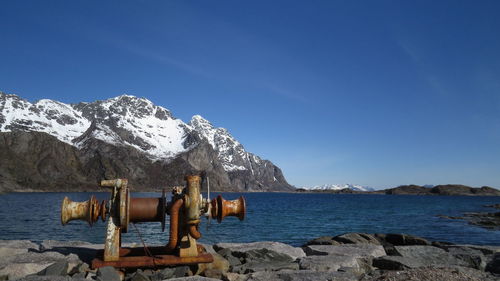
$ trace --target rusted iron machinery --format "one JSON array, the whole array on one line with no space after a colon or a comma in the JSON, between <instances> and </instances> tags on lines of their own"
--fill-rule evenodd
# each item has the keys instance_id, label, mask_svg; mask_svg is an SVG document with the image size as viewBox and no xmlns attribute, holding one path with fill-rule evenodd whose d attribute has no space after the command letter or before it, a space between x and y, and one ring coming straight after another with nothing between
<instances>
[{"instance_id":1,"label":"rusted iron machinery","mask_svg":"<svg viewBox=\"0 0 500 281\"><path fill-rule=\"evenodd\" d=\"M108 216L104 250L100 251L97 256L92 262L92 268L111 266L118 268L155 267L171 265L209 263L213 261L213 256L205 252L202 246L195 242L202 236L198 230L201 215L216 219L220 222L227 216L235 216L243 220L246 212L245 201L242 196L235 200L225 200L219 195L216 199L203 198L200 192L201 186L201 177L197 175L186 176L186 186L174 188L171 202L167 203L164 190L160 198L131 198L126 179L105 180L101 182L101 186L112 188L110 200L104 200L100 203L93 195L87 202L73 202L67 197L63 199L61 210L61 221L63 226L72 220L81 220L86 221L92 226L100 217L104 222ZM128 232L130 223L151 222L160 222L164 232L166 214L170 215L170 223L169 240L166 246L129 248L121 247L121 234Z\"/></svg>"}]
</instances>

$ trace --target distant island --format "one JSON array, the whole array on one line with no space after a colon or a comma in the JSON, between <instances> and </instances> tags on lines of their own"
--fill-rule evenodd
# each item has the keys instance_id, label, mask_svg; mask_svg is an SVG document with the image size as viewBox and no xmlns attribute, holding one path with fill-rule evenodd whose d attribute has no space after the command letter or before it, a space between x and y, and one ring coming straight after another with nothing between
<instances>
[{"instance_id":1,"label":"distant island","mask_svg":"<svg viewBox=\"0 0 500 281\"><path fill-rule=\"evenodd\" d=\"M302 188L296 189L296 192L309 193L322 193L345 194L374 194L397 195L434 195L457 196L500 196L500 190L487 186L477 187L473 187L457 184L448 184L444 185L438 185L431 187L416 185L403 185L388 189L369 191L354 190L350 188L346 188L338 190L330 189L314 189L310 190Z\"/></svg>"}]
</instances>

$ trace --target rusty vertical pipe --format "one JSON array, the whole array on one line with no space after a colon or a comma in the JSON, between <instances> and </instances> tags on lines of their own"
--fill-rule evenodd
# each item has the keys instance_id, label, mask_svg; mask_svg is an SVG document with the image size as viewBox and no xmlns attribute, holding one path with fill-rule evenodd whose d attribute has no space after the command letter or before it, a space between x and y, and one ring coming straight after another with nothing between
<instances>
[{"instance_id":1,"label":"rusty vertical pipe","mask_svg":"<svg viewBox=\"0 0 500 281\"><path fill-rule=\"evenodd\" d=\"M194 224L189 226L189 234L195 239L197 239L201 238L202 235L201 234L198 230L197 227L198 226Z\"/></svg>"},{"instance_id":2,"label":"rusty vertical pipe","mask_svg":"<svg viewBox=\"0 0 500 281\"><path fill-rule=\"evenodd\" d=\"M181 199L177 199L172 205L170 211L170 234L169 241L166 247L169 250L174 250L176 247L178 242L179 216L179 211L185 200Z\"/></svg>"},{"instance_id":3,"label":"rusty vertical pipe","mask_svg":"<svg viewBox=\"0 0 500 281\"><path fill-rule=\"evenodd\" d=\"M186 176L187 186L187 194L186 211L185 209L187 220L187 224L198 224L200 221L200 185L201 177L197 175Z\"/></svg>"}]
</instances>

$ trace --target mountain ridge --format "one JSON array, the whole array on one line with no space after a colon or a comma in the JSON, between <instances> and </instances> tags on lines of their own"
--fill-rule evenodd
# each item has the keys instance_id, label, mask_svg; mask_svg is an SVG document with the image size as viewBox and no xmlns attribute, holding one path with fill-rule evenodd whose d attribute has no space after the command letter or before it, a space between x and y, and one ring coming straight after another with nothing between
<instances>
[{"instance_id":1,"label":"mountain ridge","mask_svg":"<svg viewBox=\"0 0 500 281\"><path fill-rule=\"evenodd\" d=\"M280 169L271 162L249 152L225 128L217 128L208 121L199 115L194 115L188 124L174 117L170 110L154 104L146 98L140 98L130 95L123 95L105 100L68 104L47 99L42 99L32 103L16 95L0 93L0 132L3 136L3 156L15 163L17 158L37 163L42 160L27 154L38 155L37 151L31 151L21 146L13 155L9 143L23 141L37 141L25 135L37 132L32 137L45 141L53 153L47 156L39 155L52 161L58 161L52 156L71 157L88 169L89 176L75 174L69 178L79 178L81 183L87 185L103 178L120 177L128 177L130 183L137 181L146 185L159 184L156 180L146 180L147 175L170 181L170 185L183 184L182 175L178 172L189 173L206 172L211 178L212 189L224 191L288 191L293 190L284 177ZM0 163L0 170L4 176L0 176L0 186L11 185L15 190L26 188L24 179L19 179L18 174L15 170L2 168ZM119 153L132 154L137 157L131 162L121 158ZM60 182L55 180L42 180L49 186L55 188L54 182ZM173 177L157 175L167 171L177 176ZM31 167L31 175L40 174L36 167ZM70 154L61 156L58 149L65 151ZM54 176L65 174L62 167L58 167L60 174ZM134 171L134 161L140 169ZM52 137L42 137L42 133ZM57 142L65 143L68 147Z\"/></svg>"},{"instance_id":2,"label":"mountain ridge","mask_svg":"<svg viewBox=\"0 0 500 281\"><path fill-rule=\"evenodd\" d=\"M355 191L375 191L375 189L367 186L363 186L354 184L323 184L325 185L320 185L309 187L301 187L302 189L307 190L313 191L316 190L325 190L323 191L330 190L340 190L349 189Z\"/></svg>"}]
</instances>

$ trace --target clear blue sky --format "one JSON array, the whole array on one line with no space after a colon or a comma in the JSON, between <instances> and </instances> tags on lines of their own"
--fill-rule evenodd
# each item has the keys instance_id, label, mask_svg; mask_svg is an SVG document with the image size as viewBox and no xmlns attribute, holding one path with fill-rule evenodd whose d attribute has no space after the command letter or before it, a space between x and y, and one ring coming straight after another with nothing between
<instances>
[{"instance_id":1,"label":"clear blue sky","mask_svg":"<svg viewBox=\"0 0 500 281\"><path fill-rule=\"evenodd\" d=\"M113 97L125 93L147 98L169 109L186 123L195 114L200 114L217 126L226 127L250 151L277 164L291 184L298 186L332 183L355 183L379 188L411 183L422 184L461 183L475 186L488 185L500 188L500 1L432 1L134 1L0 1L0 91L18 94L32 101L47 98L68 102L91 101Z\"/></svg>"}]
</instances>

